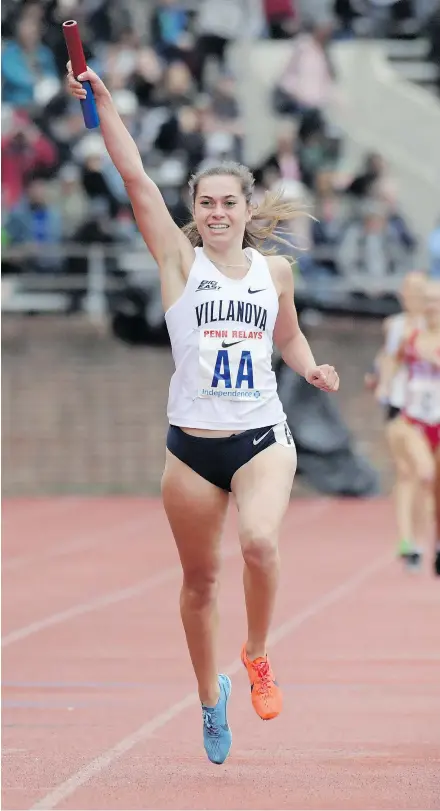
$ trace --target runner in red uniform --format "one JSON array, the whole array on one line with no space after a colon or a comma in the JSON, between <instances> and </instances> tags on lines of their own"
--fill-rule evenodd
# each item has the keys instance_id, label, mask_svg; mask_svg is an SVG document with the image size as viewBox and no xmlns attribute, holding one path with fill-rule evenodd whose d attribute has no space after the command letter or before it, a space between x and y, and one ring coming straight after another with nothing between
<instances>
[{"instance_id":1,"label":"runner in red uniform","mask_svg":"<svg viewBox=\"0 0 440 811\"><path fill-rule=\"evenodd\" d=\"M426 285L425 326L405 336L398 353L398 360L407 366L408 372L405 400L400 417L404 433L404 450L418 480L420 502L425 519L426 532L429 532L433 511L436 525L434 565L434 572L440 576L440 282L432 281Z\"/></svg>"}]
</instances>

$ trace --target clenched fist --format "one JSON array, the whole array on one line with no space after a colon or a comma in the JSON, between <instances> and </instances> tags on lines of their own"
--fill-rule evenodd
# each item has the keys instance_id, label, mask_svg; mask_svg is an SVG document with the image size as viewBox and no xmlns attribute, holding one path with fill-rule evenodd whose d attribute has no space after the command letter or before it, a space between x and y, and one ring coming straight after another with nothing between
<instances>
[{"instance_id":1,"label":"clenched fist","mask_svg":"<svg viewBox=\"0 0 440 811\"><path fill-rule=\"evenodd\" d=\"M339 377L333 366L325 364L319 366L313 367L307 371L305 377L308 383L326 392L336 392L339 388Z\"/></svg>"}]
</instances>

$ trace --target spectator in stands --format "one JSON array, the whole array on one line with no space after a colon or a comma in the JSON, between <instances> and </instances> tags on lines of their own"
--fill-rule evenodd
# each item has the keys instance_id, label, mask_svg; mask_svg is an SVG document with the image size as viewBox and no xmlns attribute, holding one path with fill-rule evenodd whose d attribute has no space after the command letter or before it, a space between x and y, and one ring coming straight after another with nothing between
<instances>
[{"instance_id":1,"label":"spectator in stands","mask_svg":"<svg viewBox=\"0 0 440 811\"><path fill-rule=\"evenodd\" d=\"M207 139L207 147L209 152L213 140L223 135L225 144L229 144L227 148L229 156L233 159L239 161L243 161L243 143L244 129L240 109L236 97L235 82L231 74L226 73L220 76L213 86L210 96L210 100L206 110L204 129Z\"/></svg>"},{"instance_id":2,"label":"spectator in stands","mask_svg":"<svg viewBox=\"0 0 440 811\"><path fill-rule=\"evenodd\" d=\"M90 199L87 194L82 183L81 173L79 167L73 163L66 163L60 170L54 183L53 196L53 204L60 213L62 224L62 232L63 236L67 241L72 240L75 233L83 222L87 220L90 207Z\"/></svg>"},{"instance_id":3,"label":"spectator in stands","mask_svg":"<svg viewBox=\"0 0 440 811\"><path fill-rule=\"evenodd\" d=\"M386 170L385 167L385 162L381 154L374 152L370 152L365 157L364 162L359 174L355 176L349 185L346 189L347 194L360 199L364 199L372 194L374 185L379 180L384 178Z\"/></svg>"},{"instance_id":4,"label":"spectator in stands","mask_svg":"<svg viewBox=\"0 0 440 811\"><path fill-rule=\"evenodd\" d=\"M196 29L198 36L196 43L196 51L197 57L195 69L195 74L199 90L206 90L207 86L205 74L205 68L208 59L215 58L222 71L226 65L226 51L228 46L246 32L248 36L260 36L264 27L264 17L260 0L254 0L245 8L241 0L200 0L196 24Z\"/></svg>"},{"instance_id":5,"label":"spectator in stands","mask_svg":"<svg viewBox=\"0 0 440 811\"><path fill-rule=\"evenodd\" d=\"M345 221L345 209L343 195L336 189L336 177L331 167L323 168L317 174L315 180L315 204L313 213L315 218L310 223L310 236L305 253L300 254L297 259L299 268L306 285L310 285L310 290L315 300L319 299L327 303L332 300L333 294L332 281L340 275L337 259L337 252L343 233Z\"/></svg>"},{"instance_id":6,"label":"spectator in stands","mask_svg":"<svg viewBox=\"0 0 440 811\"><path fill-rule=\"evenodd\" d=\"M271 39L284 39L289 38L297 32L299 22L295 0L264 0L264 8L268 29L268 34Z\"/></svg>"},{"instance_id":7,"label":"spectator in stands","mask_svg":"<svg viewBox=\"0 0 440 811\"><path fill-rule=\"evenodd\" d=\"M273 169L281 180L297 181L301 179L301 174L298 160L296 139L297 135L297 129L294 123L290 121L284 121L279 128L277 136L276 149L263 164L262 170Z\"/></svg>"},{"instance_id":8,"label":"spectator in stands","mask_svg":"<svg viewBox=\"0 0 440 811\"><path fill-rule=\"evenodd\" d=\"M101 200L107 205L109 213L111 217L116 217L120 206L120 202L114 193L104 171L106 160L100 137L89 136L83 145L82 154L84 159L81 169L82 184L86 193L90 200Z\"/></svg>"},{"instance_id":9,"label":"spectator in stands","mask_svg":"<svg viewBox=\"0 0 440 811\"><path fill-rule=\"evenodd\" d=\"M191 73L185 63L176 61L167 67L163 77L162 90L162 100L165 104L174 110L183 105L190 105L194 98L194 90Z\"/></svg>"},{"instance_id":10,"label":"spectator in stands","mask_svg":"<svg viewBox=\"0 0 440 811\"><path fill-rule=\"evenodd\" d=\"M45 127L45 134L55 146L58 152L60 165L70 161L77 145L85 136L84 121L80 106L69 101L65 108L55 111L53 108L47 111L46 116L40 117L41 125Z\"/></svg>"},{"instance_id":11,"label":"spectator in stands","mask_svg":"<svg viewBox=\"0 0 440 811\"><path fill-rule=\"evenodd\" d=\"M161 127L155 142L155 147L167 156L178 152L180 156L186 155L185 165L186 173L193 173L205 156L205 140L201 128L198 112L193 106L182 106L179 110L173 111Z\"/></svg>"},{"instance_id":12,"label":"spectator in stands","mask_svg":"<svg viewBox=\"0 0 440 811\"><path fill-rule=\"evenodd\" d=\"M123 31L119 40L102 50L101 58L104 72L108 86L113 91L126 88L133 73L136 67L139 48L139 39L137 34L130 26Z\"/></svg>"},{"instance_id":13,"label":"spectator in stands","mask_svg":"<svg viewBox=\"0 0 440 811\"><path fill-rule=\"evenodd\" d=\"M361 217L363 206L370 201L383 207L389 226L397 236L402 245L410 251L415 249L416 241L398 205L397 185L382 156L378 153L369 153L366 157L364 167L360 174L353 180L346 190L349 203L355 216L359 212Z\"/></svg>"},{"instance_id":14,"label":"spectator in stands","mask_svg":"<svg viewBox=\"0 0 440 811\"><path fill-rule=\"evenodd\" d=\"M1 158L2 188L3 203L8 208L14 207L20 202L23 193L25 176L38 171L40 175L45 171L48 176L52 174L57 164L58 158L57 150L53 143L33 124L27 113L23 110L13 110L10 116L4 118L5 123L1 141L2 154Z\"/></svg>"},{"instance_id":15,"label":"spectator in stands","mask_svg":"<svg viewBox=\"0 0 440 811\"><path fill-rule=\"evenodd\" d=\"M338 19L340 25L339 36L353 35L353 23L359 12L355 9L356 4L351 1L353 0L335 0L334 7L334 12Z\"/></svg>"},{"instance_id":16,"label":"spectator in stands","mask_svg":"<svg viewBox=\"0 0 440 811\"><path fill-rule=\"evenodd\" d=\"M117 230L115 226L115 222L110 215L110 209L108 201L103 197L95 197L90 200L88 218L79 227L73 236L73 241L78 243L82 246L94 244L113 245L117 238ZM67 258L66 269L69 274L86 274L88 270L88 261L86 256L80 255L74 255ZM116 269L115 262L112 258L106 258L105 262L106 270L111 271Z\"/></svg>"},{"instance_id":17,"label":"spectator in stands","mask_svg":"<svg viewBox=\"0 0 440 811\"><path fill-rule=\"evenodd\" d=\"M51 51L42 43L41 28L38 18L35 14L24 10L18 20L16 27L14 40L7 43L2 53L2 100L16 107L28 107L34 103L37 84L46 78L58 79L56 64Z\"/></svg>"},{"instance_id":18,"label":"spectator in stands","mask_svg":"<svg viewBox=\"0 0 440 811\"><path fill-rule=\"evenodd\" d=\"M158 88L163 78L164 70L160 60L152 47L143 47L138 52L133 72L130 81L130 85L138 100L141 106L149 108L154 106L157 102Z\"/></svg>"},{"instance_id":19,"label":"spectator in stands","mask_svg":"<svg viewBox=\"0 0 440 811\"><path fill-rule=\"evenodd\" d=\"M335 188L333 171L324 169L317 173L315 185L316 199L314 214L316 218L312 223L312 229L313 254L319 267L328 271L329 275L338 275L338 269L336 259L336 249L341 239L346 213L342 196Z\"/></svg>"},{"instance_id":20,"label":"spectator in stands","mask_svg":"<svg viewBox=\"0 0 440 811\"><path fill-rule=\"evenodd\" d=\"M109 161L100 135L86 131L79 105L61 93L47 105L41 81L64 73L66 56L60 22L74 15L80 22L88 62L108 81L120 114L138 144L142 159L156 180L178 224L189 218L186 181L190 172L224 158L243 159L243 120L233 77L228 73L228 46L239 38L269 35L277 39L292 36L292 56L277 90L288 117L283 122L269 157L256 170L255 197L281 183L288 194L303 203L305 194L319 222L303 218L294 223L293 247L300 246L299 261L328 274L334 274L339 257L339 242L345 234L343 256L365 268L376 249L387 272L404 264L406 250L412 251L414 240L396 205L396 191L381 155L371 154L343 196L336 191L334 170L339 152L329 133L325 113L327 102L334 97L333 71L326 48L334 25L329 16L335 0L191 0L153 0L133 6L114 0L81 0L71 12L71 0L12 0L4 17L6 36L12 39L4 48L2 134L3 245L8 245L10 221L15 241L20 217L28 223L26 234L35 229L41 240L50 233L51 210L45 190L48 211L38 216L24 191L24 179L29 173L50 176L55 208L63 220L62 235L69 240L112 242L133 239L136 230L120 176ZM383 219L355 210L366 203L384 211ZM19 54L27 78L23 85L20 70L10 69ZM206 65L213 57L220 69L207 76ZM26 97L27 112L17 110L15 99ZM146 10L146 40L137 22ZM349 9L343 0L335 8L341 18ZM85 270L85 260L76 259L67 266ZM316 263L308 249L311 245L320 261ZM304 223L308 235L297 231Z\"/></svg>"},{"instance_id":21,"label":"spectator in stands","mask_svg":"<svg viewBox=\"0 0 440 811\"><path fill-rule=\"evenodd\" d=\"M354 274L361 274L372 279L384 279L389 276L405 273L411 268L415 239L402 227L398 217L391 218L386 205L377 200L371 199L362 204L360 218L355 218L345 227L343 235L338 251L338 262L342 273L348 277Z\"/></svg>"},{"instance_id":22,"label":"spectator in stands","mask_svg":"<svg viewBox=\"0 0 440 811\"><path fill-rule=\"evenodd\" d=\"M190 66L194 59L194 36L191 31L191 16L184 3L179 0L160 0L152 13L151 22L151 40L158 54L168 62L176 60L185 62Z\"/></svg>"},{"instance_id":23,"label":"spectator in stands","mask_svg":"<svg viewBox=\"0 0 440 811\"><path fill-rule=\"evenodd\" d=\"M118 0L85 0L85 2L79 4L75 1L75 6L79 5L79 11L84 5L84 14L87 15L87 25L90 29L91 33L91 41L105 43L115 42L119 40L122 32L131 26L131 15L128 3L123 3Z\"/></svg>"},{"instance_id":24,"label":"spectator in stands","mask_svg":"<svg viewBox=\"0 0 440 811\"><path fill-rule=\"evenodd\" d=\"M310 111L324 111L331 99L334 91L333 70L328 54L328 44L334 28L333 20L329 19L308 22L306 29L298 35L293 42L291 57L277 85L275 95L275 105L279 113L298 115Z\"/></svg>"},{"instance_id":25,"label":"spectator in stands","mask_svg":"<svg viewBox=\"0 0 440 811\"><path fill-rule=\"evenodd\" d=\"M338 141L328 135L325 122L320 111L316 110L310 110L303 114L298 133L298 147L297 151L302 181L312 191L315 187L315 180L320 171L327 169L338 160L339 146Z\"/></svg>"},{"instance_id":26,"label":"spectator in stands","mask_svg":"<svg viewBox=\"0 0 440 811\"><path fill-rule=\"evenodd\" d=\"M62 241L62 229L61 214L57 207L50 202L48 181L37 176L32 176L27 180L26 191L21 201L11 211L6 223L6 228L11 245L24 246L31 244L37 247L38 251L35 256L29 256L26 264L27 270L44 271L55 271L61 268L61 260L56 254L45 250L46 247L54 247Z\"/></svg>"}]
</instances>

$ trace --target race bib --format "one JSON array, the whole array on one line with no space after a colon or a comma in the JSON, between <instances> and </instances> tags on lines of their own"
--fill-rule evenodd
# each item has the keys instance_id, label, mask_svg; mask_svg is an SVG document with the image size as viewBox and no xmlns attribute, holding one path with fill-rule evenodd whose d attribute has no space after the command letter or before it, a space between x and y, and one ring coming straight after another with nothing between
<instances>
[{"instance_id":1,"label":"race bib","mask_svg":"<svg viewBox=\"0 0 440 811\"><path fill-rule=\"evenodd\" d=\"M423 423L433 425L440 423L440 372L439 375L430 378L422 377L415 378L411 380L408 388L408 402L406 410L409 416Z\"/></svg>"},{"instance_id":2,"label":"race bib","mask_svg":"<svg viewBox=\"0 0 440 811\"><path fill-rule=\"evenodd\" d=\"M203 398L218 397L234 402L263 398L265 397L264 385L271 351L265 331L230 329L201 329L199 341L199 372L198 397Z\"/></svg>"}]
</instances>

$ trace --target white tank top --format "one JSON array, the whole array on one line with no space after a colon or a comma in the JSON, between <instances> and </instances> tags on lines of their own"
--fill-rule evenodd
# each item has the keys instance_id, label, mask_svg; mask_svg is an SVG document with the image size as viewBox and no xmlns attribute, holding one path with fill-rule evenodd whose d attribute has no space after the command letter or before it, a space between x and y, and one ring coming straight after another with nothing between
<instances>
[{"instance_id":1,"label":"white tank top","mask_svg":"<svg viewBox=\"0 0 440 811\"><path fill-rule=\"evenodd\" d=\"M246 430L279 423L286 419L277 391L276 379L272 366L273 332L278 312L278 296L265 258L255 249L247 249L251 265L244 279L236 281L223 275L207 257L202 248L195 248L196 255L182 296L166 311L165 318L170 338L175 368L170 384L167 414L170 424L182 427L216 430Z\"/></svg>"},{"instance_id":2,"label":"white tank top","mask_svg":"<svg viewBox=\"0 0 440 811\"><path fill-rule=\"evenodd\" d=\"M402 408L405 400L406 388L408 376L408 372L405 366L401 365L394 376L390 384L388 403L396 408ZM388 354L392 355L396 353L404 336L405 329L406 317L404 313L400 313L390 320L385 346L385 350Z\"/></svg>"},{"instance_id":3,"label":"white tank top","mask_svg":"<svg viewBox=\"0 0 440 811\"><path fill-rule=\"evenodd\" d=\"M401 364L391 382L388 400L389 405L399 408L403 408L405 402L408 380L408 368ZM395 354L398 350L405 333L406 325L406 313L400 313L392 317L390 321L385 347L385 351L389 354ZM421 317L417 324L422 326L423 320Z\"/></svg>"}]
</instances>

